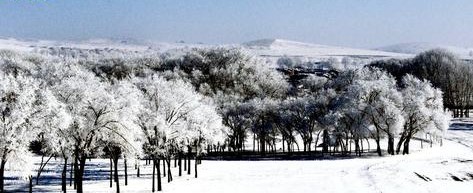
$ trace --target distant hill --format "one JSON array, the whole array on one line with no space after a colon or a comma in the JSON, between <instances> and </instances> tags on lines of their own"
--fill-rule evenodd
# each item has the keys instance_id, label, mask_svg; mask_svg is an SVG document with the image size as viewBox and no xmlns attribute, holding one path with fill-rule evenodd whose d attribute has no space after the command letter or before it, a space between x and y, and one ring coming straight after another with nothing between
<instances>
[{"instance_id":1,"label":"distant hill","mask_svg":"<svg viewBox=\"0 0 473 193\"><path fill-rule=\"evenodd\" d=\"M222 47L240 47L250 54L267 59L268 64L274 64L279 58L284 56L296 58L302 58L306 61L316 61L325 60L329 58L336 58L340 59L346 57L358 59L364 61L368 61L376 59L399 57L411 57L414 55L408 54L382 51L378 50L361 49L342 47L323 45L299 42L281 39L262 39L239 44L230 44L218 45L204 44L200 43L196 44L182 42L170 43L142 41L131 39L96 39L77 41L32 40L30 39L0 38L0 49L6 49L26 51L48 50L52 48L79 50L97 50L107 52L112 52L116 51L121 52L149 52L154 53L180 49L185 48L196 48L213 47L217 46Z\"/></svg>"},{"instance_id":2,"label":"distant hill","mask_svg":"<svg viewBox=\"0 0 473 193\"><path fill-rule=\"evenodd\" d=\"M438 48L443 49L444 49L451 52L459 57L463 59L473 59L473 48L459 47L455 46L443 45L428 43L405 43L401 44L397 44L378 48L376 50L391 52L407 54L416 54L429 50Z\"/></svg>"},{"instance_id":3,"label":"distant hill","mask_svg":"<svg viewBox=\"0 0 473 193\"><path fill-rule=\"evenodd\" d=\"M261 56L272 57L279 57L283 56L296 57L307 57L311 58L326 57L338 57L342 56L363 57L406 57L410 55L376 50L359 49L343 47L331 46L307 43L293 41L281 39L261 39L257 40L248 42L242 44L242 46L251 51Z\"/></svg>"}]
</instances>

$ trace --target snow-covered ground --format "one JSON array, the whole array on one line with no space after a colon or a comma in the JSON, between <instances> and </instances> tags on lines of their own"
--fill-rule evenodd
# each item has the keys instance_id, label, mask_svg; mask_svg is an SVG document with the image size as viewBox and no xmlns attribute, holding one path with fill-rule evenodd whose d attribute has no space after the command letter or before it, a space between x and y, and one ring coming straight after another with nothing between
<instances>
[{"instance_id":1,"label":"snow-covered ground","mask_svg":"<svg viewBox=\"0 0 473 193\"><path fill-rule=\"evenodd\" d=\"M199 168L199 178L195 179L192 175L177 176L177 169L173 168L174 181L169 184L163 178L163 192L269 192L273 193L282 192L430 192L470 192L473 188L473 130L449 130L442 146L436 145L431 148L424 143L424 148L420 150L420 141L412 141L414 152L409 155L405 155L334 160L304 161L203 161ZM86 180L84 187L87 192L114 192L116 188L109 188L108 171L109 161L95 159L87 163ZM150 166L146 166L142 160L141 178L136 178L136 171L131 163L129 167L129 185L124 187L123 176L123 166L120 172L121 192L151 192L151 185ZM53 161L48 166L40 181L40 185L34 187L34 192L60 192L60 160ZM6 181L8 190L26 190L27 182L13 178ZM38 163L39 158L35 158ZM192 162L192 170L194 166Z\"/></svg>"}]
</instances>

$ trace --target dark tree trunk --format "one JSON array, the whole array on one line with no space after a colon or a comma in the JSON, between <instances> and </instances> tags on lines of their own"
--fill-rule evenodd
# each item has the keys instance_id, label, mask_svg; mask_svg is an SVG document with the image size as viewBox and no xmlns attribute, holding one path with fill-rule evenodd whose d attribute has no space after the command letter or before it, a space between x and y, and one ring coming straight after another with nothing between
<instances>
[{"instance_id":1,"label":"dark tree trunk","mask_svg":"<svg viewBox=\"0 0 473 193\"><path fill-rule=\"evenodd\" d=\"M109 177L109 187L112 188L113 186L113 162L111 156L110 158L110 162Z\"/></svg>"},{"instance_id":2,"label":"dark tree trunk","mask_svg":"<svg viewBox=\"0 0 473 193\"><path fill-rule=\"evenodd\" d=\"M355 139L355 153L357 156L361 156L360 146L359 142L360 140L359 139Z\"/></svg>"},{"instance_id":3,"label":"dark tree trunk","mask_svg":"<svg viewBox=\"0 0 473 193\"><path fill-rule=\"evenodd\" d=\"M181 153L178 153L178 158L175 159L178 159L178 169L179 173L178 171L179 176L182 176L182 158Z\"/></svg>"},{"instance_id":4,"label":"dark tree trunk","mask_svg":"<svg viewBox=\"0 0 473 193\"><path fill-rule=\"evenodd\" d=\"M118 156L116 156L116 158L115 156L113 160L114 164L114 177L116 185L116 192L119 193L120 193L119 179L118 172Z\"/></svg>"},{"instance_id":5,"label":"dark tree trunk","mask_svg":"<svg viewBox=\"0 0 473 193\"><path fill-rule=\"evenodd\" d=\"M36 180L36 185L39 185L39 180L40 176L48 162L50 161L53 156L54 155L49 156L49 158L44 162L43 163L44 156L43 154L42 159L40 165L40 167L37 173Z\"/></svg>"},{"instance_id":6,"label":"dark tree trunk","mask_svg":"<svg viewBox=\"0 0 473 193\"><path fill-rule=\"evenodd\" d=\"M405 134L403 133L400 138L397 144L396 150L396 154L399 154L403 143L404 143L405 139Z\"/></svg>"},{"instance_id":7,"label":"dark tree trunk","mask_svg":"<svg viewBox=\"0 0 473 193\"><path fill-rule=\"evenodd\" d=\"M29 193L30 193L34 192L32 191L33 183L33 176L31 175L27 178L29 178Z\"/></svg>"},{"instance_id":8,"label":"dark tree trunk","mask_svg":"<svg viewBox=\"0 0 473 193\"><path fill-rule=\"evenodd\" d=\"M73 165L74 165L72 161L70 164L70 173L69 182L69 186L72 186L73 174Z\"/></svg>"},{"instance_id":9,"label":"dark tree trunk","mask_svg":"<svg viewBox=\"0 0 473 193\"><path fill-rule=\"evenodd\" d=\"M322 135L323 137L323 147L322 152L324 153L328 153L329 149L329 142L330 144L329 134L327 130L324 130Z\"/></svg>"},{"instance_id":10,"label":"dark tree trunk","mask_svg":"<svg viewBox=\"0 0 473 193\"><path fill-rule=\"evenodd\" d=\"M139 179L140 175L140 166L138 164L137 169L137 176Z\"/></svg>"},{"instance_id":11,"label":"dark tree trunk","mask_svg":"<svg viewBox=\"0 0 473 193\"><path fill-rule=\"evenodd\" d=\"M79 163L78 158L79 157L75 156L74 167L73 171L74 177L74 188L76 191L77 187L78 179Z\"/></svg>"},{"instance_id":12,"label":"dark tree trunk","mask_svg":"<svg viewBox=\"0 0 473 193\"><path fill-rule=\"evenodd\" d=\"M83 179L85 168L86 158L85 156L81 156L79 160L79 163L77 175L77 179L75 180L77 185L77 193L83 193Z\"/></svg>"},{"instance_id":13,"label":"dark tree trunk","mask_svg":"<svg viewBox=\"0 0 473 193\"><path fill-rule=\"evenodd\" d=\"M155 168L157 171L157 189L158 191L162 191L161 182L160 169L159 165L160 167L160 159L157 159L157 164L155 164Z\"/></svg>"},{"instance_id":14,"label":"dark tree trunk","mask_svg":"<svg viewBox=\"0 0 473 193\"><path fill-rule=\"evenodd\" d=\"M66 180L67 176L67 158L64 158L64 164L62 173L61 178L62 176L62 191L65 193L67 192L67 178Z\"/></svg>"},{"instance_id":15,"label":"dark tree trunk","mask_svg":"<svg viewBox=\"0 0 473 193\"><path fill-rule=\"evenodd\" d=\"M184 171L187 171L187 163L186 165L188 157L186 154L181 155L183 156L184 167L183 168Z\"/></svg>"},{"instance_id":16,"label":"dark tree trunk","mask_svg":"<svg viewBox=\"0 0 473 193\"><path fill-rule=\"evenodd\" d=\"M188 150L187 157L188 158L187 161L187 168L188 166L187 170L187 174L190 175L191 173L191 148L192 147L188 146Z\"/></svg>"},{"instance_id":17,"label":"dark tree trunk","mask_svg":"<svg viewBox=\"0 0 473 193\"><path fill-rule=\"evenodd\" d=\"M265 155L266 149L266 145L265 140L263 136L260 136L260 141L259 139L260 143L260 151L262 155Z\"/></svg>"},{"instance_id":18,"label":"dark tree trunk","mask_svg":"<svg viewBox=\"0 0 473 193\"><path fill-rule=\"evenodd\" d=\"M0 168L0 192L4 193L2 192L4 192L4 174L6 161L3 159L1 159Z\"/></svg>"},{"instance_id":19,"label":"dark tree trunk","mask_svg":"<svg viewBox=\"0 0 473 193\"><path fill-rule=\"evenodd\" d=\"M410 137L408 136L405 141L404 143L403 154L409 154L409 147Z\"/></svg>"},{"instance_id":20,"label":"dark tree trunk","mask_svg":"<svg viewBox=\"0 0 473 193\"><path fill-rule=\"evenodd\" d=\"M394 136L390 135L388 135L388 149L387 147L388 154L394 155Z\"/></svg>"},{"instance_id":21,"label":"dark tree trunk","mask_svg":"<svg viewBox=\"0 0 473 193\"><path fill-rule=\"evenodd\" d=\"M155 192L155 174L156 168L160 168L159 167L159 164L158 167L156 167L156 162L157 161L153 160L152 171L152 192ZM159 173L158 175L158 179L160 179Z\"/></svg>"},{"instance_id":22,"label":"dark tree trunk","mask_svg":"<svg viewBox=\"0 0 473 193\"><path fill-rule=\"evenodd\" d=\"M253 134L253 152L255 152L255 143L256 139L255 134Z\"/></svg>"},{"instance_id":23,"label":"dark tree trunk","mask_svg":"<svg viewBox=\"0 0 473 193\"><path fill-rule=\"evenodd\" d=\"M380 139L378 138L375 140L377 145L377 151L376 149L378 156L382 156L382 153L380 145Z\"/></svg>"},{"instance_id":24,"label":"dark tree trunk","mask_svg":"<svg viewBox=\"0 0 473 193\"><path fill-rule=\"evenodd\" d=\"M171 163L169 162L171 162L170 157L167 161L167 164L168 168L167 166L168 172L167 170L168 178L168 183L169 183L173 180L171 171L170 166Z\"/></svg>"},{"instance_id":25,"label":"dark tree trunk","mask_svg":"<svg viewBox=\"0 0 473 193\"><path fill-rule=\"evenodd\" d=\"M128 177L127 172L128 174L127 169L127 160L128 159L124 158L124 166L125 172L124 170L125 178L125 186L129 185L128 184Z\"/></svg>"},{"instance_id":26,"label":"dark tree trunk","mask_svg":"<svg viewBox=\"0 0 473 193\"><path fill-rule=\"evenodd\" d=\"M194 165L195 169L194 167L195 174L195 178L199 177L198 176L198 172L197 167L198 164L197 163L197 154L194 161Z\"/></svg>"},{"instance_id":27,"label":"dark tree trunk","mask_svg":"<svg viewBox=\"0 0 473 193\"><path fill-rule=\"evenodd\" d=\"M166 162L164 158L163 160L163 177L166 177L166 171L167 173L166 166ZM159 165L158 166L159 168Z\"/></svg>"}]
</instances>

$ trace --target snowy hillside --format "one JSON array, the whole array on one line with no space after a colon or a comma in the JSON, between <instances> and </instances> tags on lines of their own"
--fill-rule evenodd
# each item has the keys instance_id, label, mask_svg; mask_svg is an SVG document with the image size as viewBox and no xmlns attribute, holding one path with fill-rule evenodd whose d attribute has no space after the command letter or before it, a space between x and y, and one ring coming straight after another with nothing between
<instances>
[{"instance_id":1,"label":"snowy hillside","mask_svg":"<svg viewBox=\"0 0 473 193\"><path fill-rule=\"evenodd\" d=\"M405 43L401 44L397 44L379 48L376 50L391 52L409 54L417 54L422 52L425 51L438 48L445 49L455 54L461 58L464 59L473 59L473 48L459 47L454 46L442 45L430 43Z\"/></svg>"},{"instance_id":2,"label":"snowy hillside","mask_svg":"<svg viewBox=\"0 0 473 193\"><path fill-rule=\"evenodd\" d=\"M280 39L264 39L252 41L240 44L225 44L219 45L203 44L154 42L148 41L126 40L95 39L80 41L65 41L43 40L16 39L14 38L0 38L0 49L7 49L21 51L37 51L42 49L55 48L65 48L87 50L114 50L140 52L163 52L176 49L189 48L216 47L214 46L225 47L241 47L251 54L272 60L276 60L283 56L302 58L310 60L333 58L339 58L348 57L360 59L367 59L393 57L410 57L413 55L399 53L371 50L349 48L314 44L293 41Z\"/></svg>"},{"instance_id":3,"label":"snowy hillside","mask_svg":"<svg viewBox=\"0 0 473 193\"><path fill-rule=\"evenodd\" d=\"M272 58L277 58L282 56L295 57L319 58L342 57L346 56L350 57L363 58L373 58L396 57L409 57L409 54L404 54L389 52L373 50L358 49L332 46L313 44L280 39L262 39L243 43L242 45L249 50L254 53L260 56Z\"/></svg>"},{"instance_id":4,"label":"snowy hillside","mask_svg":"<svg viewBox=\"0 0 473 193\"><path fill-rule=\"evenodd\" d=\"M94 39L79 41L66 41L44 40L14 39L16 38L0 38L0 49L4 49L20 51L38 51L42 49L57 48L63 48L83 50L113 50L137 52L163 52L175 49L187 48L202 47L209 47L213 45L198 44L178 43L153 42L147 41L141 41L130 39L123 40L123 39L116 40L106 39Z\"/></svg>"}]
</instances>

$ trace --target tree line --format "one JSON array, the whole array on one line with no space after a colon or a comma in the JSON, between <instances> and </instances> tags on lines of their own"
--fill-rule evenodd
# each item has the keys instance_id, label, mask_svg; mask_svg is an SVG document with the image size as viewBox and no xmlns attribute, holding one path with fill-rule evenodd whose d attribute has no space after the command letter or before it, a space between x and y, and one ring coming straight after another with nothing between
<instances>
[{"instance_id":1,"label":"tree line","mask_svg":"<svg viewBox=\"0 0 473 193\"><path fill-rule=\"evenodd\" d=\"M434 49L422 53L411 59L397 59L383 60L372 62L369 66L374 66L390 72L399 81L407 74L411 74L420 79L424 79L430 81L434 87L441 89L443 91L444 107L452 112L453 117L470 117L469 112L473 107L473 82L471 78L473 75L473 67L466 61L461 60L450 52L442 49Z\"/></svg>"},{"instance_id":2,"label":"tree line","mask_svg":"<svg viewBox=\"0 0 473 193\"><path fill-rule=\"evenodd\" d=\"M409 145L412 138L429 136L429 141L440 140L448 125L449 116L444 109L445 93L436 88L435 82L419 79L415 73L398 75L393 70L383 71L378 65L342 70L334 77L322 77L310 75L297 82L289 82L285 76L258 59L237 48L201 48L157 53L140 53L92 51L84 52L70 51L27 53L0 50L0 122L0 191L4 188L4 172L6 168L13 170L32 170L23 166L31 160L31 143L36 148L36 152L47 157L58 157L63 159L62 186L66 192L66 177L68 165L72 165L74 183L78 192L83 192L83 180L86 163L89 158L102 157L110 159L110 180L114 169L114 180L119 193L117 168L119 158L134 164L139 159L151 160L153 171L152 190L161 190L161 172L166 173L168 182L172 181L171 161L187 160L187 171L190 172L190 158L195 159L195 174L197 178L197 164L200 157L210 151L221 151L225 149L237 152L244 151L246 142L252 141L253 151L264 153L277 151L277 144L282 144L282 150L288 154L300 148L309 153L321 146L323 154L336 147L346 154L351 153L351 143L355 146L355 153L361 156L363 149L363 140L375 140L378 154L382 155L381 140L387 138L387 153L409 153ZM41 168L47 163L47 159L40 166L36 179L40 177Z\"/></svg>"}]
</instances>

